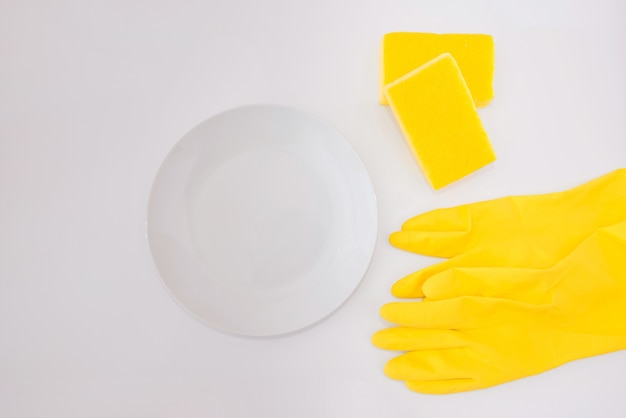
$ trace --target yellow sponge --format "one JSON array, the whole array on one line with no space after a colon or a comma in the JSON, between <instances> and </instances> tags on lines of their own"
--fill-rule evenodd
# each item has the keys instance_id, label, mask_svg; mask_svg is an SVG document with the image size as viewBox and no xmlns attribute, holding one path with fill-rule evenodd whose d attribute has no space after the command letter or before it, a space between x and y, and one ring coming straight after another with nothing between
<instances>
[{"instance_id":1,"label":"yellow sponge","mask_svg":"<svg viewBox=\"0 0 626 418\"><path fill-rule=\"evenodd\" d=\"M444 53L386 86L385 95L397 120L425 175L434 189L439 189L473 172L495 160L495 155L487 135L484 129L458 65L450 53Z\"/></svg>"},{"instance_id":2,"label":"yellow sponge","mask_svg":"<svg viewBox=\"0 0 626 418\"><path fill-rule=\"evenodd\" d=\"M492 36L481 34L440 34L409 32L395 32L387 34L383 37L380 82L380 104L388 104L384 95L384 86L404 75L443 53L447 52L452 54L459 66L477 107L485 107L493 97L494 45Z\"/></svg>"}]
</instances>

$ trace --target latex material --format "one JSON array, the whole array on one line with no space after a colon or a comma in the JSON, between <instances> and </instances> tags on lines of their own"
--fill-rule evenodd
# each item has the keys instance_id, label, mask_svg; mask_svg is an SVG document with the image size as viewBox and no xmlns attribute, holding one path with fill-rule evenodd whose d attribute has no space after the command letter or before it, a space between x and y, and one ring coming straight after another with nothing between
<instances>
[{"instance_id":1,"label":"latex material","mask_svg":"<svg viewBox=\"0 0 626 418\"><path fill-rule=\"evenodd\" d=\"M508 197L432 211L412 218L404 224L402 230L391 235L390 242L397 247L408 251L450 259L400 279L391 289L396 296L409 298L424 297L423 302L385 304L381 312L384 318L401 326L380 331L373 336L374 344L385 349L409 351L387 363L386 372L390 377L405 380L412 390L428 393L448 393L481 388L543 371L574 359L624 348L624 279L624 237L626 217L626 169L619 169L566 191L548 194Z\"/></svg>"},{"instance_id":2,"label":"latex material","mask_svg":"<svg viewBox=\"0 0 626 418\"><path fill-rule=\"evenodd\" d=\"M387 99L384 95L384 87L394 81L439 55L446 52L451 53L459 65L471 92L476 106L483 107L487 105L493 97L494 51L494 42L492 36L484 34L444 34L405 32L394 32L384 35L381 47L380 104L388 104Z\"/></svg>"},{"instance_id":3,"label":"latex material","mask_svg":"<svg viewBox=\"0 0 626 418\"><path fill-rule=\"evenodd\" d=\"M439 189L493 162L496 158L487 134L484 129L460 70L452 55L447 53L441 55L390 84L386 87L386 95L392 110L403 132L405 138L429 183L435 189Z\"/></svg>"},{"instance_id":4,"label":"latex material","mask_svg":"<svg viewBox=\"0 0 626 418\"><path fill-rule=\"evenodd\" d=\"M425 299L421 302L398 302L385 305L380 312L383 318L402 327L379 331L373 338L374 344L381 348L409 351L388 362L384 371L389 377L406 381L409 389L426 393L448 393L483 388L545 371L572 360L626 348L626 221L595 231L561 261L549 268L481 267L452 268L431 276L424 284Z\"/></svg>"},{"instance_id":5,"label":"latex material","mask_svg":"<svg viewBox=\"0 0 626 418\"><path fill-rule=\"evenodd\" d=\"M626 220L626 169L618 169L570 190L546 194L507 197L432 211L415 217L404 223L401 230L390 235L390 243L399 249L432 256L450 259L409 275L394 284L391 292L398 297L423 297L422 285L428 278L439 272L459 267L484 266L530 267L543 268L551 266L571 252L579 243L597 229Z\"/></svg>"}]
</instances>

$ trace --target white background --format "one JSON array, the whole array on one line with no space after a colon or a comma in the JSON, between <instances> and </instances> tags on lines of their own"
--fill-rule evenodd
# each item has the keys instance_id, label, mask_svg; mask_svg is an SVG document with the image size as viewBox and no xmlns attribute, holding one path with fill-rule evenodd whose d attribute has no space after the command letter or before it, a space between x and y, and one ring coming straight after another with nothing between
<instances>
[{"instance_id":1,"label":"white background","mask_svg":"<svg viewBox=\"0 0 626 418\"><path fill-rule=\"evenodd\" d=\"M575 362L543 374L480 391L440 396L420 395L383 376L383 365L393 354L372 347L369 336L384 325L378 315L379 306L392 299L388 289L397 278L436 261L396 250L387 243L387 236L408 217L430 209L511 194L547 192L566 189L626 164L626 3L619 1L434 1L308 0L154 1L0 0L0 417L591 417L626 417L624 397L625 351ZM225 109L252 103L271 103L292 106L314 113L340 130L358 151L370 173L378 196L380 229L377 247L370 269L352 298L330 318L298 335L268 340L244 339L221 334L195 320L176 304L158 280L145 240L145 214L149 189L159 164L176 141L197 123ZM388 109L378 104L379 43L384 33L394 31L479 32L493 34L496 45L495 100L480 113L499 159L496 163L437 193L430 190L408 150Z\"/></svg>"}]
</instances>

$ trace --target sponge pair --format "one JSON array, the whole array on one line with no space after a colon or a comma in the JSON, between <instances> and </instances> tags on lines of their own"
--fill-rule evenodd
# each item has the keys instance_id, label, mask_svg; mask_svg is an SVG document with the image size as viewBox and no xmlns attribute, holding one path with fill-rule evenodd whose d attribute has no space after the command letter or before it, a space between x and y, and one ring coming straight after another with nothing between
<instances>
[{"instance_id":1,"label":"sponge pair","mask_svg":"<svg viewBox=\"0 0 626 418\"><path fill-rule=\"evenodd\" d=\"M493 97L494 44L490 35L470 34L451 34L405 33L399 32L385 34L382 45L381 104L389 104L414 154L431 186L435 189L440 189L458 180L492 162L497 158L475 107L485 107Z\"/></svg>"}]
</instances>

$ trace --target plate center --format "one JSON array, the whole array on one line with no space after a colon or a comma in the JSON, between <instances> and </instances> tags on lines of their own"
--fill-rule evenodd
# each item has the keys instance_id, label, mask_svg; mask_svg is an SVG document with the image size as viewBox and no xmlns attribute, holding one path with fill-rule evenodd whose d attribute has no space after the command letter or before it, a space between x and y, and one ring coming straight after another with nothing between
<instances>
[{"instance_id":1,"label":"plate center","mask_svg":"<svg viewBox=\"0 0 626 418\"><path fill-rule=\"evenodd\" d=\"M297 281L305 273L311 271L330 249L328 243L331 232L332 210L328 190L329 186L317 172L298 157L281 148L266 147L237 154L223 161L204 176L204 180L190 189L187 209L188 229L197 252L208 270L226 286L238 288L268 290Z\"/></svg>"}]
</instances>

